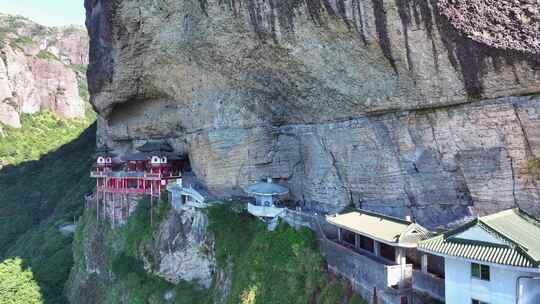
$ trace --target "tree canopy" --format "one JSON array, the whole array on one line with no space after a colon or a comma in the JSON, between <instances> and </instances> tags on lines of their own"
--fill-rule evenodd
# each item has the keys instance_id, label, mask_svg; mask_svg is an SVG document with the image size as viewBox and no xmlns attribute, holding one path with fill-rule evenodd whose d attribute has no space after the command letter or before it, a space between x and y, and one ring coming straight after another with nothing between
<instances>
[{"instance_id":1,"label":"tree canopy","mask_svg":"<svg viewBox=\"0 0 540 304\"><path fill-rule=\"evenodd\" d=\"M0 263L0 304L43 304L39 286L34 279L32 271L29 269L23 269L23 261L19 258L14 259L8 259Z\"/></svg>"}]
</instances>

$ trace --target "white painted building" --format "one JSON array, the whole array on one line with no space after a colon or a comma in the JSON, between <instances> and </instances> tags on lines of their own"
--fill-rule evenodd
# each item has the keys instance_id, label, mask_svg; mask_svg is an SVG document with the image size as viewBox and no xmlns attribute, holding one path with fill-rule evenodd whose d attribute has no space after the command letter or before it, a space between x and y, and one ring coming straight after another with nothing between
<instances>
[{"instance_id":1,"label":"white painted building","mask_svg":"<svg viewBox=\"0 0 540 304\"><path fill-rule=\"evenodd\" d=\"M277 201L278 203L277 197L285 195L289 193L289 189L273 182L271 178L268 178L266 182L260 182L250 185L243 190L251 196L255 197L255 201L248 203L247 208L249 213L260 218L272 219L276 218L284 212L285 208L276 206Z\"/></svg>"},{"instance_id":2,"label":"white painted building","mask_svg":"<svg viewBox=\"0 0 540 304\"><path fill-rule=\"evenodd\" d=\"M445 257L445 299L447 304L540 304L540 222L532 217L517 209L512 209L476 219L454 230L419 243L418 249L426 253Z\"/></svg>"},{"instance_id":3,"label":"white painted building","mask_svg":"<svg viewBox=\"0 0 540 304\"><path fill-rule=\"evenodd\" d=\"M196 208L200 209L209 207L206 200L207 193L201 189L194 188L192 184L183 184L183 178L179 178L174 182L167 185L167 189L171 195L171 203L173 208L178 211L182 210L186 208Z\"/></svg>"}]
</instances>

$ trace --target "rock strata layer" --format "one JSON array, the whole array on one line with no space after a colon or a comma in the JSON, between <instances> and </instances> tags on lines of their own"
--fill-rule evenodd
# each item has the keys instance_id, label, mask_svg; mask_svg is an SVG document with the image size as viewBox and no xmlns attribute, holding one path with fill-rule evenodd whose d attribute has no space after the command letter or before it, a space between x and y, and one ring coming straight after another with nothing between
<instances>
[{"instance_id":1,"label":"rock strata layer","mask_svg":"<svg viewBox=\"0 0 540 304\"><path fill-rule=\"evenodd\" d=\"M223 196L241 194L241 187L270 175L292 189L289 199L305 207L334 213L349 205L380 211L399 216L412 215L421 223L432 227L470 216L518 206L538 214L540 207L534 203L540 194L537 181L523 172L527 161L539 155L540 91L540 60L533 40L528 44L502 46L474 37L451 17L465 11L444 1L380 0L341 0L321 1L252 0L120 1L86 0L87 24L91 38L89 77L91 100L99 115L99 141L122 150L132 149L134 144L149 138L166 138L179 150L188 153L195 173L215 193ZM491 36L503 35L512 41L523 27L508 26L499 31L494 28ZM530 32L531 38L538 39L538 32Z\"/></svg>"}]
</instances>

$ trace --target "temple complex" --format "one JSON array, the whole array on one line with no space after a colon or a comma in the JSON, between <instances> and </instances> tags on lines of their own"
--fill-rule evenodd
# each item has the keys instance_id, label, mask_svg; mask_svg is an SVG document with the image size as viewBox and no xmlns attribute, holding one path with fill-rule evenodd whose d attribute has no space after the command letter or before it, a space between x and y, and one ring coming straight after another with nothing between
<instances>
[{"instance_id":1,"label":"temple complex","mask_svg":"<svg viewBox=\"0 0 540 304\"><path fill-rule=\"evenodd\" d=\"M163 189L170 183L182 178L182 172L189 169L189 164L186 158L174 152L173 148L165 141L148 141L134 153L129 153L119 157L105 146L95 151L96 163L91 173L91 177L96 179L96 190L93 198L96 202L96 217L110 217L113 226L125 222L130 213L134 211L135 206L133 197L149 196L151 207L155 199L159 199Z\"/></svg>"}]
</instances>

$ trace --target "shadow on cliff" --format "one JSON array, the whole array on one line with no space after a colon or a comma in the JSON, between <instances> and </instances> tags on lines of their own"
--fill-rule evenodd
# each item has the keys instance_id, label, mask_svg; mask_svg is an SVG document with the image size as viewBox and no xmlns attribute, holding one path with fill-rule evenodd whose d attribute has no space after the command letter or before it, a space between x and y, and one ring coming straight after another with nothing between
<instances>
[{"instance_id":1,"label":"shadow on cliff","mask_svg":"<svg viewBox=\"0 0 540 304\"><path fill-rule=\"evenodd\" d=\"M422 1L416 0L395 0L402 24L410 71L414 69L410 57L410 46L408 40L408 30L410 26L414 25L423 27L432 44L435 69L439 67L435 31L436 29L447 52L448 58L454 69L461 73L464 85L470 99L480 99L483 93L482 78L485 74L491 60L494 71L500 71L504 64L513 67L516 83L520 83L516 73L515 64L524 62L534 69L540 69L540 58L519 51L498 49L475 41L465 36L449 22L448 18L441 14L437 0Z\"/></svg>"},{"instance_id":2,"label":"shadow on cliff","mask_svg":"<svg viewBox=\"0 0 540 304\"><path fill-rule=\"evenodd\" d=\"M469 99L480 99L483 95L484 89L482 83L482 79L492 64L494 71L500 71L505 64L514 68L515 82L519 83L515 66L519 63L525 63L533 69L540 69L540 58L534 55L510 49L506 50L500 49L474 41L466 36L450 23L447 17L441 13L438 0L394 0L397 8L402 27L401 31L405 44L408 68L411 73L415 70L411 58L411 47L408 35L410 28L414 26L425 29L427 40L431 40L435 70L439 69L437 41L441 40L450 62L455 70L461 74L463 83ZM339 19L352 31L357 32L366 44L368 39L365 33L365 26L368 21L365 15L367 6L362 3L369 0L353 0L350 4L343 0L299 0L295 1L269 0L268 4L272 9L268 21L264 16L264 6L257 0L225 0L224 2L228 8L235 16L239 16L242 5L247 8L251 25L262 42L271 41L277 42L279 28L279 35L287 36L295 30L295 18L305 13L300 8L305 7L305 12L313 23L321 27L326 27L328 18ZM388 26L392 20L388 20L387 11L383 0L370 0L372 5L377 40L382 53L397 75L398 69L396 58L393 52L393 43ZM199 0L200 6L207 16L208 0ZM352 16L347 15L346 7L351 7Z\"/></svg>"},{"instance_id":3,"label":"shadow on cliff","mask_svg":"<svg viewBox=\"0 0 540 304\"><path fill-rule=\"evenodd\" d=\"M25 268L31 268L43 294L44 303L68 303L63 294L63 288L73 262L71 246L73 236L60 234L58 227L79 217L83 211L83 195L92 189L93 184L88 173L92 164L91 156L95 147L95 136L96 128L94 124L82 133L80 137L43 156L39 160L25 162L15 166L7 166L0 171L0 260L12 257L22 257Z\"/></svg>"}]
</instances>

